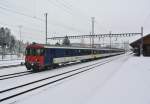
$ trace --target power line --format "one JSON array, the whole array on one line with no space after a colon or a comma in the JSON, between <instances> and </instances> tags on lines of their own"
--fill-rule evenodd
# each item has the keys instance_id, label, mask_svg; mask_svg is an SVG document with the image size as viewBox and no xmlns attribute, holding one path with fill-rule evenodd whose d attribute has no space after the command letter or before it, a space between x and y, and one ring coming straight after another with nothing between
<instances>
[{"instance_id":1,"label":"power line","mask_svg":"<svg viewBox=\"0 0 150 104\"><path fill-rule=\"evenodd\" d=\"M61 5L70 10L71 10L72 14L74 11L76 14L80 14L80 17L82 15L83 16L84 14L84 17L88 18L90 17L86 15L85 17L85 12L81 12L81 10L77 10L79 9L75 7L69 3L64 0L56 0L59 4L63 4ZM84 19L85 21L85 18Z\"/></svg>"},{"instance_id":2,"label":"power line","mask_svg":"<svg viewBox=\"0 0 150 104\"><path fill-rule=\"evenodd\" d=\"M43 30L35 29L36 28L27 27L23 25L23 29L24 28L35 31L44 32L42 33L46 32ZM8 24L0 22L1 25L4 25L13 27L18 28L18 26L16 25Z\"/></svg>"},{"instance_id":3,"label":"power line","mask_svg":"<svg viewBox=\"0 0 150 104\"><path fill-rule=\"evenodd\" d=\"M24 12L19 12L20 10L28 10L28 11L31 11L29 8L25 8L19 5L15 5L14 7L12 4L14 4L14 3L12 3L10 4L10 1L9 2L7 0L4 0L4 3L2 2L0 3L0 6L2 6L3 8L6 8L6 9L12 10L20 13L23 13L21 14L22 15L23 14L29 15L29 14L26 14L27 11L24 11ZM36 18L41 20L41 22L44 22L44 19L41 18L34 15L30 15L32 19L33 18L33 19L36 19ZM5 1L7 4L5 4ZM11 13L14 13L14 12L11 12ZM9 7L11 5L11 7ZM2 11L3 9L1 9ZM19 15L21 15L19 14ZM10 4L10 5L9 4ZM18 8L17 8L18 7ZM15 13L16 14L16 13ZM30 18L30 17L29 17ZM22 19L23 20L23 19ZM27 22L27 21L26 21Z\"/></svg>"},{"instance_id":4,"label":"power line","mask_svg":"<svg viewBox=\"0 0 150 104\"><path fill-rule=\"evenodd\" d=\"M72 30L74 31L78 29L72 28L72 27L68 27L69 26L63 25L63 24L57 24L55 23L55 24L52 24L52 23L47 23L51 25L55 25L55 26L58 26L62 28L62 27L66 29L67 28L68 30ZM30 16L20 12L13 11L11 10L9 11L9 9L6 8L0 7L1 8L7 11L12 12L12 13L16 13L20 15L26 16L35 19L33 16ZM38 19L39 20L41 21L44 22L42 19ZM37 19L37 18L36 19Z\"/></svg>"},{"instance_id":5,"label":"power line","mask_svg":"<svg viewBox=\"0 0 150 104\"><path fill-rule=\"evenodd\" d=\"M44 22L44 20L38 17L33 16L26 14L22 12L19 12L15 10L13 10L7 7L8 8L0 6L1 11L2 10L6 10L5 11L13 13L27 17L34 19L36 19ZM66 28L69 30L78 31L82 32L81 31L72 27L69 27L65 25L61 24L61 26L59 23L59 27L63 26L61 27ZM47 23L51 25L53 24L51 23ZM57 25L58 27L58 24L54 24ZM69 11L69 13L70 13L70 12Z\"/></svg>"},{"instance_id":6,"label":"power line","mask_svg":"<svg viewBox=\"0 0 150 104\"><path fill-rule=\"evenodd\" d=\"M51 0L47 0L50 3L54 5L58 8L64 11L65 12L73 16L73 12L71 8L65 5L67 5L61 2L59 0L55 0L55 2ZM69 27L65 25L62 25L63 27L66 27L74 31L79 31L80 33L81 31L83 32L82 30L79 29L76 29L72 27ZM60 4L60 5L57 4ZM84 19L84 20L86 20ZM61 5L61 6L60 5ZM69 12L68 11L69 11ZM81 18L80 18L81 19ZM83 21L82 21L83 22ZM86 21L87 22L87 21ZM80 22L81 23L81 22ZM87 31L87 30L86 31ZM84 31L85 32L85 31Z\"/></svg>"},{"instance_id":7,"label":"power line","mask_svg":"<svg viewBox=\"0 0 150 104\"><path fill-rule=\"evenodd\" d=\"M6 1L0 3L0 5L5 6L5 7L9 7L11 5L13 10L14 9L13 7L14 5L12 3L10 4L10 2ZM23 6L15 5L15 9L18 9L19 8L19 10L26 10L30 8L24 8ZM18 8L16 8L17 6ZM6 3L5 3L6 2ZM9 4L10 4L10 5Z\"/></svg>"},{"instance_id":8,"label":"power line","mask_svg":"<svg viewBox=\"0 0 150 104\"><path fill-rule=\"evenodd\" d=\"M48 0L50 2L53 4L58 8L71 15L71 16L75 16L78 17L80 19L82 18L83 21L82 22L85 21L85 18L83 18L81 17L81 15L87 18L87 17L89 18L89 16L85 16L84 14L86 13L83 12L82 13L80 13L81 12L81 10L79 10L77 11L77 9L73 9L73 6L68 6L68 3L66 1L63 0L60 1L60 0L55 0L56 3L53 2L54 1ZM57 5L60 4L61 6ZM75 13L76 15L72 14ZM87 23L87 20L86 23ZM80 16L80 17L79 17Z\"/></svg>"},{"instance_id":9,"label":"power line","mask_svg":"<svg viewBox=\"0 0 150 104\"><path fill-rule=\"evenodd\" d=\"M55 3L55 2L51 0L47 0L49 3L54 5L58 8L59 8L65 12L70 15L72 15L70 11L68 11L68 9L63 8L58 5L58 3ZM57 0L56 2L58 2Z\"/></svg>"},{"instance_id":10,"label":"power line","mask_svg":"<svg viewBox=\"0 0 150 104\"><path fill-rule=\"evenodd\" d=\"M60 4L67 9L71 10L73 8L68 7L68 5L67 5L63 2L58 1L60 0L55 0L56 2Z\"/></svg>"},{"instance_id":11,"label":"power line","mask_svg":"<svg viewBox=\"0 0 150 104\"><path fill-rule=\"evenodd\" d=\"M31 31L30 32L29 31L26 31L22 28L22 31L21 32L22 34L26 34L26 35L22 35L22 39L25 39L25 40L28 39L28 40L31 39L33 41L34 40L34 41L38 39L38 40L41 40L41 38L43 38L43 40L45 39L43 37L42 35L40 35L41 33L36 33L32 31L32 32ZM18 33L18 29L16 28L15 30L13 30L15 33ZM16 36L16 34L14 34ZM34 36L34 35L36 35ZM37 36L38 35L38 36ZM34 37L33 36L34 36ZM36 37L35 37L36 36Z\"/></svg>"},{"instance_id":12,"label":"power line","mask_svg":"<svg viewBox=\"0 0 150 104\"><path fill-rule=\"evenodd\" d=\"M43 30L41 30L33 28L26 26L22 25L22 30L23 32L22 33L26 32L27 33L39 33L40 31L40 35L42 32L44 35L45 31ZM7 24L5 23L0 22L1 25L5 26L9 26L15 28L16 28L16 29L18 33L18 25ZM56 33L56 31L55 34L61 34L61 35L64 34L64 35L68 34L69 36L69 33ZM28 32L30 31L25 31L25 29L32 30L32 31ZM50 34L54 34L54 33L50 32L47 33ZM72 27L71 29L73 29ZM14 29L13 30L14 32Z\"/></svg>"},{"instance_id":13,"label":"power line","mask_svg":"<svg viewBox=\"0 0 150 104\"><path fill-rule=\"evenodd\" d=\"M25 19L20 18L18 16L14 18L17 19L17 22L19 22L19 24L27 23L27 24L34 24L34 27L38 27L39 28L42 25L36 24L37 22L35 24L35 21L29 21ZM8 13L5 12L4 11L0 9L1 14L0 15L4 15L5 16L4 18L6 19L7 18L9 19L10 18L10 16L8 16ZM31 25L28 25L29 28ZM43 21L41 21L43 23ZM4 24L4 23L1 23ZM1 17L1 18L3 18ZM22 23L22 22L24 22ZM5 17L6 17L6 18ZM11 18L12 19L12 18ZM7 21L8 22L8 21ZM21 23L20 23L21 22Z\"/></svg>"},{"instance_id":14,"label":"power line","mask_svg":"<svg viewBox=\"0 0 150 104\"><path fill-rule=\"evenodd\" d=\"M30 18L42 21L44 21L44 20L38 17L33 16L20 12L13 10L9 8L7 8L0 6L0 9L2 9L6 11L20 15Z\"/></svg>"}]
</instances>

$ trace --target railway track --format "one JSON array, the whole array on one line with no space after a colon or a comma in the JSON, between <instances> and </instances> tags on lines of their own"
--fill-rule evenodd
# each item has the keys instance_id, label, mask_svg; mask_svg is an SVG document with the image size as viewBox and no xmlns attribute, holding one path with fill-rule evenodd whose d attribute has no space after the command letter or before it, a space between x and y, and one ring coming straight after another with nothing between
<instances>
[{"instance_id":1,"label":"railway track","mask_svg":"<svg viewBox=\"0 0 150 104\"><path fill-rule=\"evenodd\" d=\"M14 73L3 75L0 76L0 80L4 80L9 79L20 77L32 74L36 73L34 71L34 73L31 71L26 71L22 72ZM63 65L55 68L53 69L58 69L64 67L66 67L74 65L81 63L81 62L75 62L77 63L65 64ZM112 57L114 56L110 56L108 57ZM104 58L106 58L105 56ZM46 69L45 71L47 71ZM82 62L82 63L83 63L84 62ZM9 68L9 67L8 66L8 68Z\"/></svg>"},{"instance_id":2,"label":"railway track","mask_svg":"<svg viewBox=\"0 0 150 104\"><path fill-rule=\"evenodd\" d=\"M23 72L19 72L10 74L2 75L0 76L0 80L10 79L13 78L27 75L31 74L33 73L29 71L25 71Z\"/></svg>"},{"instance_id":3,"label":"railway track","mask_svg":"<svg viewBox=\"0 0 150 104\"><path fill-rule=\"evenodd\" d=\"M0 98L0 102L2 102L16 97L27 93L43 87L50 85L55 83L66 79L74 76L80 74L89 70L91 70L97 67L108 63L121 57L118 56L116 57L115 57L111 59L106 60L102 62L99 62L85 66L78 68L65 72L51 76L41 79L34 81L24 84L10 88L0 91L0 95L4 97Z\"/></svg>"},{"instance_id":4,"label":"railway track","mask_svg":"<svg viewBox=\"0 0 150 104\"><path fill-rule=\"evenodd\" d=\"M23 66L21 64L18 64L14 65L4 66L0 66L0 70L7 68L16 67Z\"/></svg>"},{"instance_id":5,"label":"railway track","mask_svg":"<svg viewBox=\"0 0 150 104\"><path fill-rule=\"evenodd\" d=\"M6 68L11 68L11 67L19 67L19 66L23 66L24 65L24 62L21 62L19 63L18 61L17 63L12 63L12 62L11 63L7 63L7 64L10 64L10 65L3 65L4 63L2 63L0 64L0 70L6 69ZM6 64L6 63L5 64Z\"/></svg>"},{"instance_id":6,"label":"railway track","mask_svg":"<svg viewBox=\"0 0 150 104\"><path fill-rule=\"evenodd\" d=\"M38 72L27 71L23 71L25 72L20 72L14 73L3 75L0 76L0 81L3 80L15 78L24 76L37 73ZM60 66L56 68L52 68L54 69L58 69L63 67L67 67L81 63L79 62L76 63L68 64ZM41 72L47 71L49 70L45 70ZM38 73L40 73L39 71Z\"/></svg>"}]
</instances>

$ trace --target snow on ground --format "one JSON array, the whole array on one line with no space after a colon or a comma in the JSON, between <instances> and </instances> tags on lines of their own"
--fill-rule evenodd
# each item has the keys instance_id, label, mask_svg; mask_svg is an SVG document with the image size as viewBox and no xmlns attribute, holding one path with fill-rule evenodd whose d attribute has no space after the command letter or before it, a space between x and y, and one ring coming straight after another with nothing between
<instances>
[{"instance_id":1,"label":"snow on ground","mask_svg":"<svg viewBox=\"0 0 150 104\"><path fill-rule=\"evenodd\" d=\"M4 60L2 61L1 59L0 63L0 67L5 66L17 65L22 64L20 63L25 61L21 59L19 60Z\"/></svg>"},{"instance_id":2,"label":"snow on ground","mask_svg":"<svg viewBox=\"0 0 150 104\"><path fill-rule=\"evenodd\" d=\"M90 104L128 104L150 104L150 68L149 64L150 60L150 57L132 57L122 66L120 71L109 81L104 86L104 87L98 89L96 94L86 103Z\"/></svg>"},{"instance_id":3,"label":"snow on ground","mask_svg":"<svg viewBox=\"0 0 150 104\"><path fill-rule=\"evenodd\" d=\"M54 87L50 86L48 88L41 92L34 94L32 94L32 96L26 98L18 101L18 104L22 104L35 103L42 104L40 103L47 104L51 103L54 104L86 104L89 99L93 97L96 92L97 92L99 88L101 88L120 70L118 67L121 67L126 60L127 62L127 60L129 56L125 56L112 62L96 68L96 69L86 72L68 79L59 84ZM17 101L16 102L17 104Z\"/></svg>"},{"instance_id":4,"label":"snow on ground","mask_svg":"<svg viewBox=\"0 0 150 104\"><path fill-rule=\"evenodd\" d=\"M22 56L18 57L17 55L5 55L4 59L3 60L1 54L0 57L0 67L4 66L17 65L22 63L20 62L24 62L24 57Z\"/></svg>"},{"instance_id":5,"label":"snow on ground","mask_svg":"<svg viewBox=\"0 0 150 104\"><path fill-rule=\"evenodd\" d=\"M54 85L51 85L46 87L42 90L31 92L33 93L28 95L30 96L25 96L13 103L18 104L31 104L29 103L36 104L88 104L149 104L150 102L150 69L149 65L150 59L149 57L137 57L125 55L125 56L121 58L89 71L83 73L73 77L60 82Z\"/></svg>"},{"instance_id":6,"label":"snow on ground","mask_svg":"<svg viewBox=\"0 0 150 104\"><path fill-rule=\"evenodd\" d=\"M24 67L26 66L17 66L19 67L15 67L5 68L0 70L0 76L10 74L21 72L27 71L28 70Z\"/></svg>"},{"instance_id":7,"label":"snow on ground","mask_svg":"<svg viewBox=\"0 0 150 104\"><path fill-rule=\"evenodd\" d=\"M124 55L118 55L120 56L116 56L112 57L99 60L97 60L89 62L79 64L75 65L73 65L69 66L56 69L52 70L43 71L38 73L34 73L26 76L18 77L10 79L0 81L0 90L3 90L7 88L13 87L17 85L19 85L33 81L44 78L50 76L51 76L65 72L78 68L89 65L89 64L93 64L98 62L102 62L107 60L119 57L121 57ZM26 66L19 66L21 67L7 68L9 69L0 70L0 75L4 75L8 73L8 74L12 73L21 72L27 70L25 67Z\"/></svg>"},{"instance_id":8,"label":"snow on ground","mask_svg":"<svg viewBox=\"0 0 150 104\"><path fill-rule=\"evenodd\" d=\"M9 60L17 60L24 59L24 56L23 55L17 56L19 55L4 55L2 59L2 55L0 55L0 61L2 61L6 60L4 61Z\"/></svg>"}]
</instances>

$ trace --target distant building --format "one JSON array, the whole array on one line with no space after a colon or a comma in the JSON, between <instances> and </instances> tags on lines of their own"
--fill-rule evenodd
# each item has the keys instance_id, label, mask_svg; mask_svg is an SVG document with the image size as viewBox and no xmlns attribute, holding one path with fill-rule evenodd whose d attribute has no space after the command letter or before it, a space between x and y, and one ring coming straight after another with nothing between
<instances>
[{"instance_id":1,"label":"distant building","mask_svg":"<svg viewBox=\"0 0 150 104\"><path fill-rule=\"evenodd\" d=\"M143 55L146 56L150 56L150 34L149 34L143 37ZM141 38L131 43L130 45L133 49L136 54L136 55L140 55L140 50Z\"/></svg>"}]
</instances>

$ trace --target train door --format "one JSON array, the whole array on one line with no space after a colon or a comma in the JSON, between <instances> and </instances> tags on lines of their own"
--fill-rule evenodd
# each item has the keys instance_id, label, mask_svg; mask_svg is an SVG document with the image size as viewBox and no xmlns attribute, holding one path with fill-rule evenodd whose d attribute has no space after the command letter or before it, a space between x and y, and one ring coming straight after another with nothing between
<instances>
[{"instance_id":1,"label":"train door","mask_svg":"<svg viewBox=\"0 0 150 104\"><path fill-rule=\"evenodd\" d=\"M53 59L54 55L53 49L49 48L48 48L46 49L45 50L45 64L52 64L53 63Z\"/></svg>"}]
</instances>

